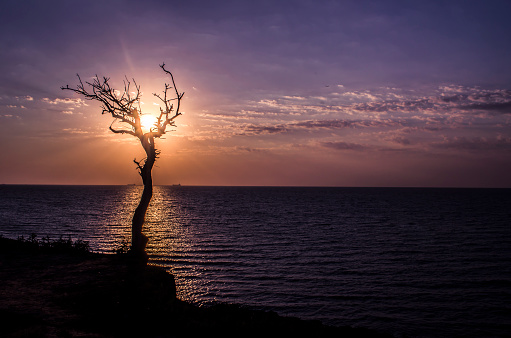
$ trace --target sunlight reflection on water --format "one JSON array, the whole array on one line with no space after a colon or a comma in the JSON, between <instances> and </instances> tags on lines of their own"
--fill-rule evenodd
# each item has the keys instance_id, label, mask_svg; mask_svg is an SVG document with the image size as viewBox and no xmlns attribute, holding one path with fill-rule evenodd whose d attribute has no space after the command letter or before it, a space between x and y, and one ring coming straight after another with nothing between
<instances>
[{"instance_id":1,"label":"sunlight reflection on water","mask_svg":"<svg viewBox=\"0 0 511 338\"><path fill-rule=\"evenodd\" d=\"M97 252L111 252L125 241L129 241L131 234L131 218L141 192L140 187L118 186L2 186L2 194L7 198L3 198L0 207L0 222L2 233L9 237L16 238L20 236L29 237L32 233L41 238L47 236L51 239L57 239L61 236L65 239L69 238L73 240L81 239L90 242L91 249Z\"/></svg>"},{"instance_id":2,"label":"sunlight reflection on water","mask_svg":"<svg viewBox=\"0 0 511 338\"><path fill-rule=\"evenodd\" d=\"M160 265L174 274L179 298L203 305L217 301L241 304L307 319L318 319L330 325L352 325L385 330L416 337L459 336L497 336L506 330L502 325L508 319L511 276L510 190L462 189L316 188L171 187L155 186L143 232L150 238L147 249L151 264ZM53 186L0 186L0 227L2 235L12 238L33 233L45 236L88 240L95 251L110 252L131 239L131 218L140 198L142 186L57 187Z\"/></svg>"},{"instance_id":3,"label":"sunlight reflection on water","mask_svg":"<svg viewBox=\"0 0 511 338\"><path fill-rule=\"evenodd\" d=\"M149 239L148 245L146 250L150 258L150 263L162 266L174 275L178 292L178 297L184 300L195 302L199 301L198 296L203 292L207 292L208 289L201 277L201 268L193 264L189 263L183 265L175 264L176 261L186 261L190 263L189 254L194 246L194 234L188 223L191 218L189 212L183 207L176 190L165 187L155 186L153 193L153 197L146 216L146 221L144 227L144 232Z\"/></svg>"}]
</instances>

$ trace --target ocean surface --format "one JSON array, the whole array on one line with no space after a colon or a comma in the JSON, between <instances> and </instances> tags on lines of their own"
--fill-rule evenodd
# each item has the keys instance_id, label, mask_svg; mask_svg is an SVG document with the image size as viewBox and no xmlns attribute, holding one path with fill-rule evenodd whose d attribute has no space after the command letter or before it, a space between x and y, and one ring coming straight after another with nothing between
<instances>
[{"instance_id":1,"label":"ocean surface","mask_svg":"<svg viewBox=\"0 0 511 338\"><path fill-rule=\"evenodd\" d=\"M217 187L157 186L146 219L145 233L149 238L148 251L151 263L162 266L174 274L180 298L205 306L217 302L235 303L306 319L316 319L330 325L364 327L387 332L399 337L503 337L511 335L511 189L345 188L237 187ZM29 186L1 185L0 190L0 234L9 238L34 235L87 240L95 251L110 252L130 241L131 217L142 191L140 186Z\"/></svg>"}]
</instances>

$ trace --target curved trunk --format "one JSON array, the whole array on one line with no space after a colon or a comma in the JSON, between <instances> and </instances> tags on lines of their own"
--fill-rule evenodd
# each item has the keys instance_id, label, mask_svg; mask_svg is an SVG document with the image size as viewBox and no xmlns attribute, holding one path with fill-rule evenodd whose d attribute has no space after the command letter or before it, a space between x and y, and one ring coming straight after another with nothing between
<instances>
[{"instance_id":1,"label":"curved trunk","mask_svg":"<svg viewBox=\"0 0 511 338\"><path fill-rule=\"evenodd\" d=\"M152 197L153 190L152 181L152 170L156 157L156 151L154 145L154 139L150 137L141 140L143 146L146 152L147 156L146 160L143 166L139 166L139 172L142 178L144 189L139 204L136 209L132 221L132 247L131 249L135 255L147 260L147 255L145 252L145 248L149 239L142 232L145 216Z\"/></svg>"},{"instance_id":2,"label":"curved trunk","mask_svg":"<svg viewBox=\"0 0 511 338\"><path fill-rule=\"evenodd\" d=\"M149 170L149 183L144 183L144 188L139 204L136 209L132 221L132 249L134 253L138 255L145 256L145 249L148 239L142 232L143 226L145 219L145 215L152 197L152 181L150 177L151 175Z\"/></svg>"}]
</instances>

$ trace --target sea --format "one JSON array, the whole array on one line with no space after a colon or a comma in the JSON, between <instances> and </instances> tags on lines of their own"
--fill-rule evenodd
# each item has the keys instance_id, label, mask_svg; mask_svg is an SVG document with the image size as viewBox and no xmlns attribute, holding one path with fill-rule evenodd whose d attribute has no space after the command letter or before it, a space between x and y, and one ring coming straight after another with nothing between
<instances>
[{"instance_id":1,"label":"sea","mask_svg":"<svg viewBox=\"0 0 511 338\"><path fill-rule=\"evenodd\" d=\"M237 187L156 186L143 229L149 240L147 249L151 264L162 266L175 276L179 298L203 306L219 303L234 303L251 308L273 311L281 315L321 321L328 325L362 327L389 333L397 337L511 337L511 189L388 188ZM117 249L130 244L131 217L142 192L142 186L62 186L0 185L0 235L9 238L36 236L88 241L95 252L112 253Z\"/></svg>"}]
</instances>

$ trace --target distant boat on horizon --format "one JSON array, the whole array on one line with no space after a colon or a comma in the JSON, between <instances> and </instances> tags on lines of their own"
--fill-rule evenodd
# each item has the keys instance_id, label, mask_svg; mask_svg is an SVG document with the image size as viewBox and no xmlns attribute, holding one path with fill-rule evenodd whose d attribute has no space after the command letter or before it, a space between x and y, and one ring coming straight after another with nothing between
<instances>
[{"instance_id":1,"label":"distant boat on horizon","mask_svg":"<svg viewBox=\"0 0 511 338\"><path fill-rule=\"evenodd\" d=\"M180 184L174 184L171 186L175 187L179 187L182 185Z\"/></svg>"}]
</instances>

